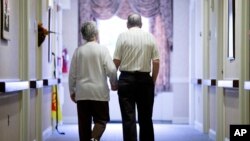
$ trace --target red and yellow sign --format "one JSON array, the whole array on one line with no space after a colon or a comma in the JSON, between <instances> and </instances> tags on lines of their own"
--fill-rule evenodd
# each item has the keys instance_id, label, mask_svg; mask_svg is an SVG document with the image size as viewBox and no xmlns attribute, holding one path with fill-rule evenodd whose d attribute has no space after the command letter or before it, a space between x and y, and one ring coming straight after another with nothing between
<instances>
[{"instance_id":1,"label":"red and yellow sign","mask_svg":"<svg viewBox=\"0 0 250 141\"><path fill-rule=\"evenodd\" d=\"M56 85L54 86L52 86L52 97L51 112L52 120L57 120L59 123L62 119L62 112L61 108L60 101L58 94L58 89Z\"/></svg>"}]
</instances>

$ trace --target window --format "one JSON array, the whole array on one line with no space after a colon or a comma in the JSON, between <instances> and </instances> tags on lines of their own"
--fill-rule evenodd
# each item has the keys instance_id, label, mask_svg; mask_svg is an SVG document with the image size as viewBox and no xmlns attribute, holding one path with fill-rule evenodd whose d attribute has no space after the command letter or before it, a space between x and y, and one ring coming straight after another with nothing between
<instances>
[{"instance_id":1,"label":"window","mask_svg":"<svg viewBox=\"0 0 250 141\"><path fill-rule=\"evenodd\" d=\"M115 47L116 41L120 33L121 33L127 30L127 26L126 24L127 20L122 19L116 16L113 16L113 17L107 20L97 20L97 22L99 30L99 36L100 44L104 45L108 48L111 55L112 57L115 49ZM142 17L142 24L143 22L142 28L143 30L148 31L149 29L149 22L147 18Z\"/></svg>"}]
</instances>

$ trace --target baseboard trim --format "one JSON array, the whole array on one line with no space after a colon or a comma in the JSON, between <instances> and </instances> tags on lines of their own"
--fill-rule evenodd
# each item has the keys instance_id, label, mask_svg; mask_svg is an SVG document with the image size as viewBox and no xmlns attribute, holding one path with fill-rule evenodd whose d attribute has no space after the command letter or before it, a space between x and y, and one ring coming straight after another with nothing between
<instances>
[{"instance_id":1,"label":"baseboard trim","mask_svg":"<svg viewBox=\"0 0 250 141\"><path fill-rule=\"evenodd\" d=\"M209 137L213 140L215 141L216 139L216 131L212 129L209 129Z\"/></svg>"},{"instance_id":2,"label":"baseboard trim","mask_svg":"<svg viewBox=\"0 0 250 141\"><path fill-rule=\"evenodd\" d=\"M200 130L198 131L203 132L203 126L200 122L196 121L195 121L194 125L195 129Z\"/></svg>"},{"instance_id":3,"label":"baseboard trim","mask_svg":"<svg viewBox=\"0 0 250 141\"><path fill-rule=\"evenodd\" d=\"M189 124L189 120L188 117L173 117L172 123L175 124Z\"/></svg>"},{"instance_id":4,"label":"baseboard trim","mask_svg":"<svg viewBox=\"0 0 250 141\"><path fill-rule=\"evenodd\" d=\"M51 136L52 132L52 127L51 126L49 127L43 131L42 135L43 139L44 140L45 140L49 137Z\"/></svg>"},{"instance_id":5,"label":"baseboard trim","mask_svg":"<svg viewBox=\"0 0 250 141\"><path fill-rule=\"evenodd\" d=\"M77 124L78 122L78 118L76 117L63 117L63 123L66 124Z\"/></svg>"}]
</instances>

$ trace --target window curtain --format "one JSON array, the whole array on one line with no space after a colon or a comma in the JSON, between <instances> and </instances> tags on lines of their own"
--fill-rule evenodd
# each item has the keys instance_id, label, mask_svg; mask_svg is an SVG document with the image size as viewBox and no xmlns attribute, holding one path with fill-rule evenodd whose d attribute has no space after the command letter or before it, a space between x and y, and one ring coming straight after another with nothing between
<instances>
[{"instance_id":1,"label":"window curtain","mask_svg":"<svg viewBox=\"0 0 250 141\"><path fill-rule=\"evenodd\" d=\"M86 21L98 19L104 19L102 20L108 19L115 15L123 19L127 19L127 17L130 13L135 12L141 14L141 15L150 19L150 30L155 37L156 37L160 53L160 67L159 76L156 83L156 93L163 92L171 90L170 79L170 56L171 50L173 43L172 44L173 21L173 17L172 10L173 12L172 0L79 0L79 40L79 45L83 44L84 42L81 37L80 30L81 25Z\"/></svg>"}]
</instances>

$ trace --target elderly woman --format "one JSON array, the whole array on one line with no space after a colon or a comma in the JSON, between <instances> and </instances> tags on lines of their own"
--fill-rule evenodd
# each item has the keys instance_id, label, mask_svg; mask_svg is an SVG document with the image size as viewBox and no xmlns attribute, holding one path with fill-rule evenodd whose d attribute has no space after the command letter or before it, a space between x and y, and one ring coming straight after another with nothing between
<instances>
[{"instance_id":1,"label":"elderly woman","mask_svg":"<svg viewBox=\"0 0 250 141\"><path fill-rule=\"evenodd\" d=\"M102 135L105 130L107 122L110 120L109 115L109 106L108 102L110 97L109 96L109 87L107 83L108 76L112 91L117 89L117 70L113 62L109 52L106 47L102 46L98 43L98 31L95 22L90 21L83 24L81 31L84 40L86 40L86 43L76 49L72 58L70 67L69 76L69 84L70 96L72 100L77 104L78 120L79 134L80 141L99 141ZM93 131L91 127L92 121L93 120L94 124Z\"/></svg>"}]
</instances>

